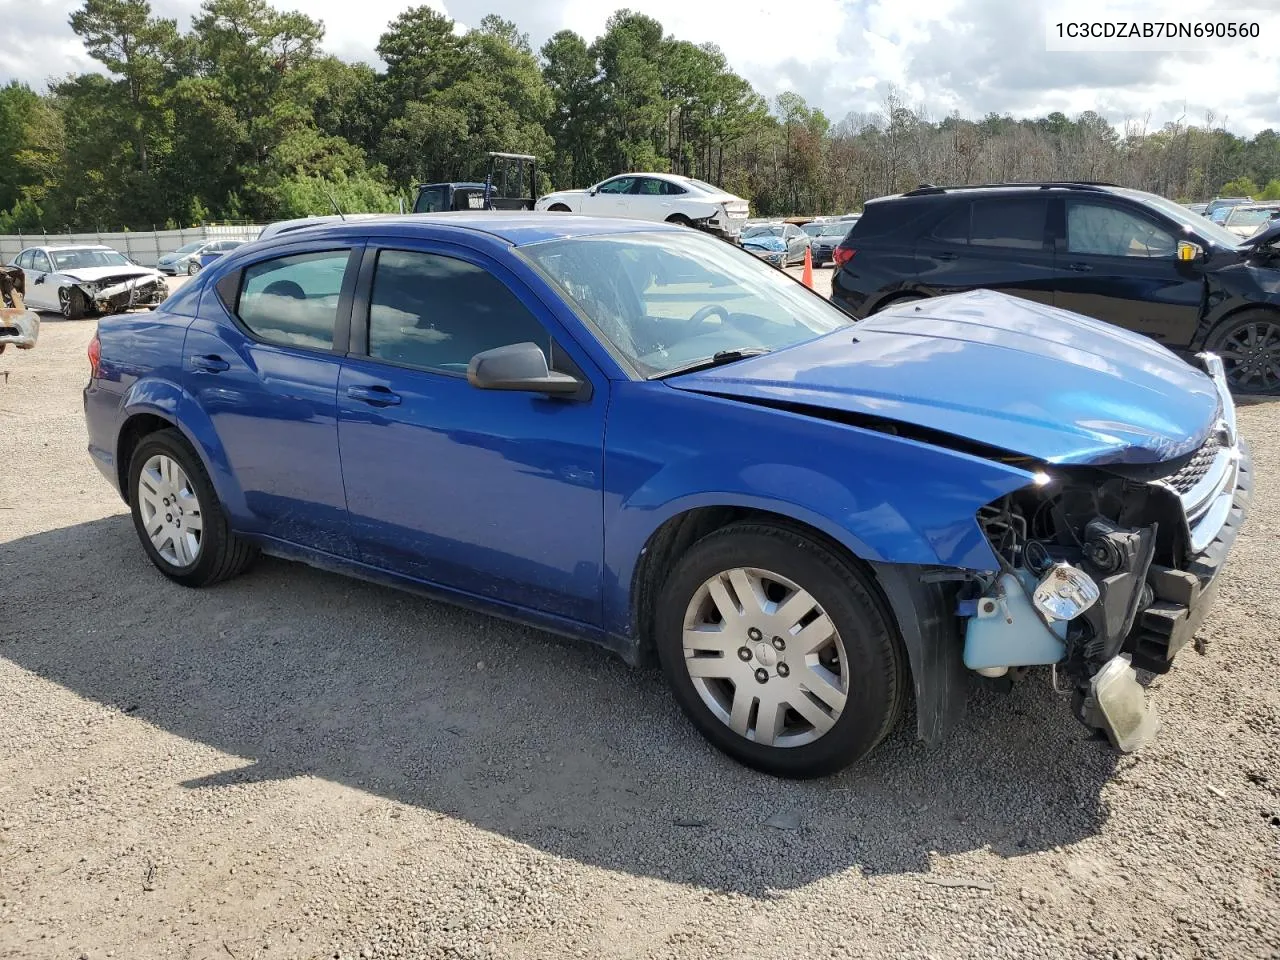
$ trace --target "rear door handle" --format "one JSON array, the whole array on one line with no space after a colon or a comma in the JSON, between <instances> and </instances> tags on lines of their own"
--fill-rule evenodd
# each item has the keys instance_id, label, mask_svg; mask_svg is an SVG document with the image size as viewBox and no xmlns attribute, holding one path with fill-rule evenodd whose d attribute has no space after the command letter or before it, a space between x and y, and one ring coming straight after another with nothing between
<instances>
[{"instance_id":1,"label":"rear door handle","mask_svg":"<svg viewBox=\"0 0 1280 960\"><path fill-rule=\"evenodd\" d=\"M934 254L935 259L945 261L953 261L959 258L957 254L949 252L939 252Z\"/></svg>"},{"instance_id":2,"label":"rear door handle","mask_svg":"<svg viewBox=\"0 0 1280 960\"><path fill-rule=\"evenodd\" d=\"M223 372L229 369L230 364L217 355L193 356L190 361L191 365L194 370L213 373Z\"/></svg>"},{"instance_id":3,"label":"rear door handle","mask_svg":"<svg viewBox=\"0 0 1280 960\"><path fill-rule=\"evenodd\" d=\"M1077 272L1088 272L1093 269L1092 265L1085 263L1078 263L1067 264L1067 269Z\"/></svg>"},{"instance_id":4,"label":"rear door handle","mask_svg":"<svg viewBox=\"0 0 1280 960\"><path fill-rule=\"evenodd\" d=\"M366 386L353 385L348 387L347 393L348 397L376 406L384 406L397 405L401 403L401 397L385 386L380 385Z\"/></svg>"}]
</instances>

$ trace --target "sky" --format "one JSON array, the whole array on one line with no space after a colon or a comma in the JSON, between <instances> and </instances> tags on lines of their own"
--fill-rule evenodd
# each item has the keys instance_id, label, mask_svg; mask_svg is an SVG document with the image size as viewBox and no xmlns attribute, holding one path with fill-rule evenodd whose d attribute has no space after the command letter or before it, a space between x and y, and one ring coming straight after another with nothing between
<instances>
[{"instance_id":1,"label":"sky","mask_svg":"<svg viewBox=\"0 0 1280 960\"><path fill-rule=\"evenodd\" d=\"M767 98L792 89L837 122L850 113L877 113L891 90L936 120L955 111L975 119L992 112L1018 117L1095 110L1117 125L1130 121L1155 129L1169 121L1203 123L1208 110L1230 131L1247 137L1267 127L1280 129L1280 0L1072 0L1067 7L1057 0L805 0L801 3L754 0L433 0L428 4L468 26L492 12L515 21L537 47L559 29L572 29L592 41L614 8L625 6L654 17L677 39L718 44L734 69ZM99 67L85 53L66 22L77 0L0 0L0 22L21 26L0 49L0 83L16 78L41 88L49 78ZM1049 51L1046 33L1054 22L1088 19L1202 20L1209 10L1259 24L1260 40L1214 40L1193 51L1131 51L1103 41L1094 50ZM299 9L326 24L326 49L344 58L378 63L374 48L387 23L410 4L402 0L272 0L277 7ZM153 11L186 27L200 0L152 0Z\"/></svg>"}]
</instances>

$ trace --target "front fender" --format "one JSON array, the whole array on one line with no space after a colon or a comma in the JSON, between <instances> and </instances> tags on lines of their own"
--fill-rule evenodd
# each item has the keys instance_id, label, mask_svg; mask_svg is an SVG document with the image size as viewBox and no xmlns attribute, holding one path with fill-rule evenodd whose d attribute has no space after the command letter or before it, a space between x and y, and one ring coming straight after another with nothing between
<instances>
[{"instance_id":1,"label":"front fender","mask_svg":"<svg viewBox=\"0 0 1280 960\"><path fill-rule=\"evenodd\" d=\"M677 390L659 382L615 384L606 437L605 563L607 572L604 608L606 630L619 635L630 635L631 591L636 565L654 533L671 518L700 507L723 506L767 511L818 529L864 562L978 570L996 570L997 561L975 519L978 509L1033 480L1025 470L900 437L771 408Z\"/></svg>"},{"instance_id":2,"label":"front fender","mask_svg":"<svg viewBox=\"0 0 1280 960\"><path fill-rule=\"evenodd\" d=\"M232 471L224 449L206 413L180 385L168 379L150 377L136 380L126 393L122 404L125 414L121 429L123 435L132 417L145 414L158 416L174 425L184 436L200 457L221 504L231 517L250 516L243 492Z\"/></svg>"}]
</instances>

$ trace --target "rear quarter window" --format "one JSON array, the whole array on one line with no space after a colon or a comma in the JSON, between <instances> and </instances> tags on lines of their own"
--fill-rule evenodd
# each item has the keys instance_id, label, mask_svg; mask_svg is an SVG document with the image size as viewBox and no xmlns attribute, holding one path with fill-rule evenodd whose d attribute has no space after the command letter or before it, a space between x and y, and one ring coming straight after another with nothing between
<instances>
[{"instance_id":1,"label":"rear quarter window","mask_svg":"<svg viewBox=\"0 0 1280 960\"><path fill-rule=\"evenodd\" d=\"M276 344L328 351L332 349L339 301L351 251L343 249L293 255L255 263L244 267L235 312L243 324L262 340Z\"/></svg>"}]
</instances>

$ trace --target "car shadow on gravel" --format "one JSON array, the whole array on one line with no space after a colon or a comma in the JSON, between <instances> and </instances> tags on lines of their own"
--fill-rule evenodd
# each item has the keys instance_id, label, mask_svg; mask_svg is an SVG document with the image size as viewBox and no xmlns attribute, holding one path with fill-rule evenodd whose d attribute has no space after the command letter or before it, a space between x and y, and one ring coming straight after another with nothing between
<instances>
[{"instance_id":1,"label":"car shadow on gravel","mask_svg":"<svg viewBox=\"0 0 1280 960\"><path fill-rule=\"evenodd\" d=\"M388 802L452 816L554 855L636 875L760 897L852 869L874 874L929 871L931 851L948 854L986 848L1009 858L1072 843L1098 832L1107 815L1099 794L1114 769L1114 757L1070 717L1069 705L1036 680L1005 694L975 690L964 723L942 747L926 748L904 726L867 761L826 781L798 783L775 780L740 767L708 747L678 712L656 670L632 670L602 651L398 592L268 558L242 578L205 591L188 590L164 580L144 558L128 517L121 515L11 541L0 553L9 616L0 628L0 655L34 673L149 724L242 758L182 787L204 791L233 790L243 783L312 775L365 791Z\"/></svg>"}]
</instances>

